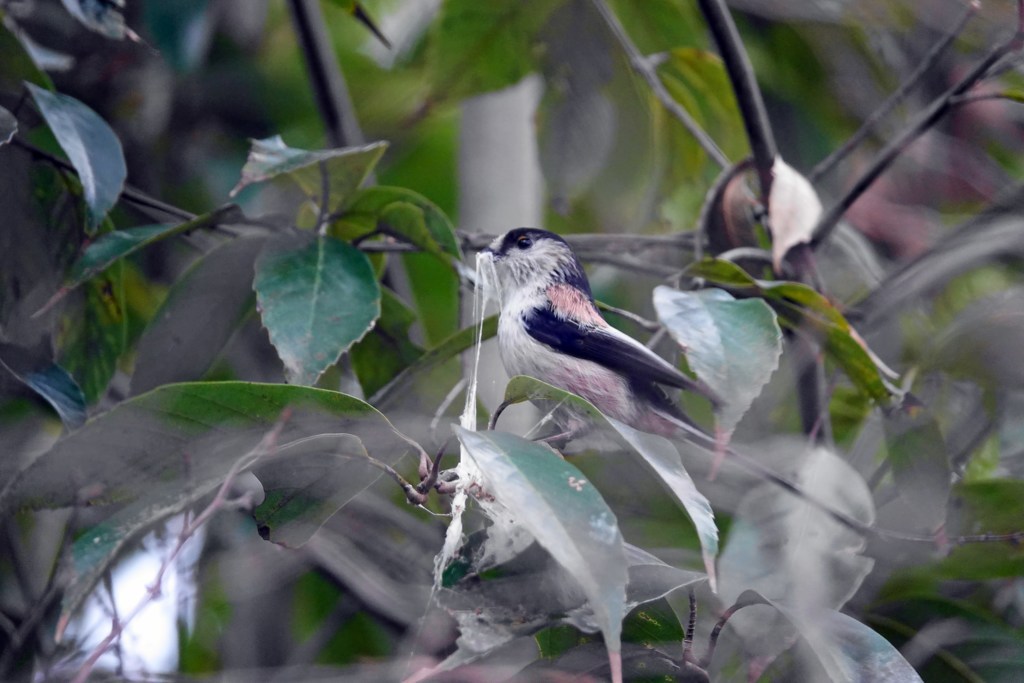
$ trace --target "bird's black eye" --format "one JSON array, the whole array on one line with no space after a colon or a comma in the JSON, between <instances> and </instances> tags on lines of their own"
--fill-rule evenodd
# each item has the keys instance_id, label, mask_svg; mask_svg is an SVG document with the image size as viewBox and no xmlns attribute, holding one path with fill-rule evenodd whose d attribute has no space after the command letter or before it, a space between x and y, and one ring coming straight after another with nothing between
<instances>
[{"instance_id":1,"label":"bird's black eye","mask_svg":"<svg viewBox=\"0 0 1024 683\"><path fill-rule=\"evenodd\" d=\"M516 241L516 245L519 249L523 250L527 249L533 245L533 241L530 237L526 236L520 236Z\"/></svg>"}]
</instances>

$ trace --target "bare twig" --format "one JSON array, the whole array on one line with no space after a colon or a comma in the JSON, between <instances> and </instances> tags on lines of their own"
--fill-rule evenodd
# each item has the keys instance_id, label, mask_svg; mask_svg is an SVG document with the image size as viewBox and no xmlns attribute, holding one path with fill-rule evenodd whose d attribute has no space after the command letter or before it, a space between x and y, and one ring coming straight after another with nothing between
<instances>
[{"instance_id":1,"label":"bare twig","mask_svg":"<svg viewBox=\"0 0 1024 683\"><path fill-rule=\"evenodd\" d=\"M718 146L693 118L667 91L650 60L640 53L605 0L594 0L594 5L623 49L633 69L647 82L655 96L668 112L678 120L695 139L705 152L722 168L729 165L728 159Z\"/></svg>"},{"instance_id":2,"label":"bare twig","mask_svg":"<svg viewBox=\"0 0 1024 683\"><path fill-rule=\"evenodd\" d=\"M1007 55L1020 50L1024 45L1024 0L1018 0L1018 22L1014 33L1010 38L993 48L969 73L937 99L900 134L880 151L870 166L847 193L822 216L815 229L812 245L817 246L829 237L842 216L908 146L931 127L952 108L954 100L986 77L991 67Z\"/></svg>"},{"instance_id":3,"label":"bare twig","mask_svg":"<svg viewBox=\"0 0 1024 683\"><path fill-rule=\"evenodd\" d=\"M720 634L730 618L738 611L745 607L758 604L767 604L761 599L752 595L746 595L746 599L738 601L727 609L722 615L718 621L710 634L708 650L698 665L705 669L709 666L714 654Z\"/></svg>"},{"instance_id":4,"label":"bare twig","mask_svg":"<svg viewBox=\"0 0 1024 683\"><path fill-rule=\"evenodd\" d=\"M824 175L828 173L871 133L876 125L907 97L910 92L919 84L924 76L938 61L941 56L961 33L969 21L980 8L980 2L972 0L954 25L928 52L914 71L862 124L859 129L838 148L815 166L808 175L808 180L814 185Z\"/></svg>"},{"instance_id":5,"label":"bare twig","mask_svg":"<svg viewBox=\"0 0 1024 683\"><path fill-rule=\"evenodd\" d=\"M311 82L315 100L325 127L328 140L331 146L340 147L363 144L364 140L346 84L330 42L319 0L289 0L288 4Z\"/></svg>"},{"instance_id":6,"label":"bare twig","mask_svg":"<svg viewBox=\"0 0 1024 683\"><path fill-rule=\"evenodd\" d=\"M724 0L699 0L699 4L718 47L733 87L749 141L760 184L762 203L767 207L772 181L772 169L777 153L776 144L756 78L740 37Z\"/></svg>"},{"instance_id":7,"label":"bare twig","mask_svg":"<svg viewBox=\"0 0 1024 683\"><path fill-rule=\"evenodd\" d=\"M691 587L688 592L689 614L683 642L683 654L682 658L683 662L691 662L695 663L692 651L694 635L697 617L697 603L695 590Z\"/></svg>"},{"instance_id":8,"label":"bare twig","mask_svg":"<svg viewBox=\"0 0 1024 683\"><path fill-rule=\"evenodd\" d=\"M598 308L602 310L627 319L633 322L642 328L650 332L656 332L662 328L660 323L645 318L628 310L616 307L603 302L597 302Z\"/></svg>"}]
</instances>

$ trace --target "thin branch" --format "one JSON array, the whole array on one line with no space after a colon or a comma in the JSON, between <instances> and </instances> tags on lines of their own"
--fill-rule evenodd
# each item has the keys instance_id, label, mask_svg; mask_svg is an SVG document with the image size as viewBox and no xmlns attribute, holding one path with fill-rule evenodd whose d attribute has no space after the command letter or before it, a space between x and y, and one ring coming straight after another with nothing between
<instances>
[{"instance_id":1,"label":"thin branch","mask_svg":"<svg viewBox=\"0 0 1024 683\"><path fill-rule=\"evenodd\" d=\"M363 144L364 140L346 84L330 42L319 0L289 0L288 4L311 83L315 100L326 129L327 139L332 147L341 147Z\"/></svg>"},{"instance_id":2,"label":"thin branch","mask_svg":"<svg viewBox=\"0 0 1024 683\"><path fill-rule=\"evenodd\" d=\"M642 54L631 40L616 16L605 0L594 0L594 5L625 52L632 67L649 85L653 93L669 113L673 115L687 130L715 163L724 168L729 165L729 160L718 146L693 118L667 91L650 60Z\"/></svg>"},{"instance_id":3,"label":"thin branch","mask_svg":"<svg viewBox=\"0 0 1024 683\"><path fill-rule=\"evenodd\" d=\"M772 181L772 169L777 153L777 148L756 77L733 20L724 0L699 0L699 4L720 52L734 90L747 134L759 179L762 203L767 207Z\"/></svg>"},{"instance_id":4,"label":"thin branch","mask_svg":"<svg viewBox=\"0 0 1024 683\"><path fill-rule=\"evenodd\" d=\"M898 136L880 151L871 165L846 194L823 215L815 229L812 246L818 246L830 236L842 216L907 147L931 127L952 108L954 100L986 77L991 67L1004 57L1024 47L1024 0L1018 0L1018 23L1013 36L994 48L964 77L930 105L927 109Z\"/></svg>"},{"instance_id":5,"label":"thin branch","mask_svg":"<svg viewBox=\"0 0 1024 683\"><path fill-rule=\"evenodd\" d=\"M695 590L691 587L688 592L689 614L683 642L683 654L682 658L683 662L691 662L695 663L692 652L695 629L697 617L697 603Z\"/></svg>"},{"instance_id":6,"label":"thin branch","mask_svg":"<svg viewBox=\"0 0 1024 683\"><path fill-rule=\"evenodd\" d=\"M936 64L942 55L960 34L980 8L980 2L974 0L969 2L963 13L951 29L931 48L911 75L865 120L857 131L846 140L843 144L815 166L808 175L808 179L814 186L822 176L828 173L856 147L865 140L879 122L896 108L921 81L926 73Z\"/></svg>"},{"instance_id":7,"label":"thin branch","mask_svg":"<svg viewBox=\"0 0 1024 683\"><path fill-rule=\"evenodd\" d=\"M710 635L708 649L705 655L699 663L700 668L706 669L709 666L714 654L721 632L729 620L736 612L745 607L760 604L767 604L764 600L753 596L748 596L749 599L738 601L727 609L722 615L714 627Z\"/></svg>"},{"instance_id":8,"label":"thin branch","mask_svg":"<svg viewBox=\"0 0 1024 683\"><path fill-rule=\"evenodd\" d=\"M661 324L655 321L650 320L628 310L616 307L603 302L596 302L599 309L627 319L649 332L657 332L662 328Z\"/></svg>"}]
</instances>

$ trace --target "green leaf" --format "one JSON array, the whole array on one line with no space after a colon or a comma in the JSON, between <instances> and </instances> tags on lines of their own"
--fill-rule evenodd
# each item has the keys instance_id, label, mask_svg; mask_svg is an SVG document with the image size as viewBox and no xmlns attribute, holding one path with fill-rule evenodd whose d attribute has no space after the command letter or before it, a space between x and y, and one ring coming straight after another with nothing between
<instances>
[{"instance_id":1,"label":"green leaf","mask_svg":"<svg viewBox=\"0 0 1024 683\"><path fill-rule=\"evenodd\" d=\"M0 61L4 66L0 76L0 91L11 93L19 92L24 81L32 82L41 87L53 90L54 86L51 79L40 69L24 46L9 28L7 24L12 22L0 22Z\"/></svg>"},{"instance_id":2,"label":"green leaf","mask_svg":"<svg viewBox=\"0 0 1024 683\"><path fill-rule=\"evenodd\" d=\"M879 363L860 337L838 309L822 295L809 286L797 282L756 280L734 263L716 259L707 259L694 264L685 271L688 276L704 278L714 284L740 294L763 297L779 314L781 323L794 330L806 326L824 335L826 352L844 371L857 388L876 401L887 402L900 392L889 384L885 376L892 372Z\"/></svg>"},{"instance_id":3,"label":"green leaf","mask_svg":"<svg viewBox=\"0 0 1024 683\"><path fill-rule=\"evenodd\" d=\"M103 395L116 369L117 362L126 346L127 322L124 306L124 280L122 267L118 266L104 274L89 281L82 289L81 304L74 306L70 312L65 314L61 322L62 332L59 343L60 351L59 362L77 381L83 392L87 403L93 403Z\"/></svg>"},{"instance_id":4,"label":"green leaf","mask_svg":"<svg viewBox=\"0 0 1024 683\"><path fill-rule=\"evenodd\" d=\"M410 340L410 328L417 318L412 310L388 288L382 288L382 310L380 318L374 330L351 348L352 366L366 395L372 395L383 387L399 373L421 357L423 351Z\"/></svg>"},{"instance_id":5,"label":"green leaf","mask_svg":"<svg viewBox=\"0 0 1024 683\"><path fill-rule=\"evenodd\" d=\"M585 399L531 377L517 376L510 379L505 392L504 403L513 404L529 400L543 404L570 403L574 409L598 424L606 424L619 434L631 448L654 472L687 513L696 528L701 544L704 563L713 591L716 586L715 557L718 551L718 530L714 520L714 513L706 497L698 491L682 463L681 457L673 444L663 437L638 431L601 413Z\"/></svg>"},{"instance_id":6,"label":"green leaf","mask_svg":"<svg viewBox=\"0 0 1024 683\"><path fill-rule=\"evenodd\" d=\"M253 512L260 535L265 539L287 547L296 548L305 544L324 522L380 475L380 470L371 465L367 451L359 438L350 434L325 434L315 438L306 439L282 449L278 454L257 465L253 472L264 485L265 499Z\"/></svg>"},{"instance_id":7,"label":"green leaf","mask_svg":"<svg viewBox=\"0 0 1024 683\"><path fill-rule=\"evenodd\" d=\"M85 398L79 386L68 372L48 359L37 355L20 346L0 342L0 364L19 380L35 392L52 406L68 429L74 429L84 423L87 416Z\"/></svg>"},{"instance_id":8,"label":"green leaf","mask_svg":"<svg viewBox=\"0 0 1024 683\"><path fill-rule=\"evenodd\" d=\"M718 564L720 580L719 595L726 604L741 600L745 591L752 590L770 600L796 606L802 610L839 609L850 599L870 572L874 562L861 554L866 545L864 537L823 513L820 508L772 483L765 482L758 485L744 495L733 517L726 543ZM874 504L866 483L846 462L824 448L808 450L805 444L795 440L777 445L778 456L784 456L789 468L796 469L795 483L831 509L870 525L874 519ZM744 640L763 654L782 652L787 646L786 639L776 637L780 624L760 620L733 624Z\"/></svg>"},{"instance_id":9,"label":"green leaf","mask_svg":"<svg viewBox=\"0 0 1024 683\"><path fill-rule=\"evenodd\" d=\"M738 597L737 602L749 605L763 603L770 605L795 626L806 641L833 683L847 683L853 681L869 681L873 683L921 683L921 678L910 664L891 643L871 628L838 611L800 608L791 603L767 599L753 589Z\"/></svg>"},{"instance_id":10,"label":"green leaf","mask_svg":"<svg viewBox=\"0 0 1024 683\"><path fill-rule=\"evenodd\" d=\"M450 0L443 4L429 49L429 61L435 97L457 99L514 85L535 69L539 32L554 9L561 4L561 0L494 0L487 2L472 0Z\"/></svg>"},{"instance_id":11,"label":"green leaf","mask_svg":"<svg viewBox=\"0 0 1024 683\"><path fill-rule=\"evenodd\" d=\"M87 28L108 38L119 40L132 33L126 26L123 13L125 6L125 0L62 0L63 4L70 14Z\"/></svg>"},{"instance_id":12,"label":"green leaf","mask_svg":"<svg viewBox=\"0 0 1024 683\"><path fill-rule=\"evenodd\" d=\"M477 340L478 326L470 326L459 331L422 355L415 363L404 370L369 399L372 404L382 409L390 405L398 396L400 391L413 378L436 367L444 362L473 347ZM498 315L491 315L484 320L481 340L488 340L497 334Z\"/></svg>"},{"instance_id":13,"label":"green leaf","mask_svg":"<svg viewBox=\"0 0 1024 683\"><path fill-rule=\"evenodd\" d=\"M196 261L176 282L144 331L138 343L131 385L131 395L139 395L164 384L200 379L211 367L245 317L253 310L255 297L252 288L255 261L265 244L265 237L233 239L215 248Z\"/></svg>"},{"instance_id":14,"label":"green leaf","mask_svg":"<svg viewBox=\"0 0 1024 683\"><path fill-rule=\"evenodd\" d=\"M363 217L372 217L378 224L383 223L388 233L435 254L447 254L455 258L462 258L462 253L453 225L441 209L417 192L402 187L374 186L357 192L352 198L346 209L345 220L357 220Z\"/></svg>"},{"instance_id":15,"label":"green leaf","mask_svg":"<svg viewBox=\"0 0 1024 683\"><path fill-rule=\"evenodd\" d=\"M117 137L104 120L88 107L72 97L51 92L26 81L26 86L35 100L45 120L76 171L82 186L88 211L88 229L93 232L116 202L123 188L127 172L121 145Z\"/></svg>"},{"instance_id":16,"label":"green leaf","mask_svg":"<svg viewBox=\"0 0 1024 683\"><path fill-rule=\"evenodd\" d=\"M17 120L9 110L0 106L0 147L11 141L18 130L18 124Z\"/></svg>"},{"instance_id":17,"label":"green leaf","mask_svg":"<svg viewBox=\"0 0 1024 683\"><path fill-rule=\"evenodd\" d=\"M619 528L614 514L597 491L581 472L547 447L504 432L473 432L456 426L455 430L468 455L481 471L487 492L515 516L517 520L559 564L576 579L587 598L610 655L620 652L621 621L625 615L625 588L628 578L628 565Z\"/></svg>"},{"instance_id":18,"label":"green leaf","mask_svg":"<svg viewBox=\"0 0 1024 683\"><path fill-rule=\"evenodd\" d=\"M380 314L380 288L372 267L365 254L348 244L330 237L290 234L267 244L257 263L254 283L260 315L283 362L289 382L310 385L354 343L358 341L372 328Z\"/></svg>"},{"instance_id":19,"label":"green leaf","mask_svg":"<svg viewBox=\"0 0 1024 683\"><path fill-rule=\"evenodd\" d=\"M782 352L782 334L774 312L763 300L753 299L738 301L729 293L718 289L709 289L688 293L659 285L654 291L654 304L660 320L683 349L689 366L699 378L714 390L724 403L718 410L718 422L727 433L732 431L778 367Z\"/></svg>"},{"instance_id":20,"label":"green leaf","mask_svg":"<svg viewBox=\"0 0 1024 683\"><path fill-rule=\"evenodd\" d=\"M315 151L310 151L287 147L279 135L260 140L252 140L248 158L242 170L242 177L230 193L232 197L246 186L282 176L289 178L297 184L310 200L319 206L324 202L324 173L327 177L326 211L332 213L345 203L370 174L388 147L386 142L378 142L363 146Z\"/></svg>"},{"instance_id":21,"label":"green leaf","mask_svg":"<svg viewBox=\"0 0 1024 683\"><path fill-rule=\"evenodd\" d=\"M956 484L952 489L946 530L950 536L1016 533L1021 531L1024 517L1024 480L996 479L986 481ZM979 580L1016 577L1024 575L1024 546L1018 543L993 542L959 544L936 568L938 575L944 578L959 580Z\"/></svg>"},{"instance_id":22,"label":"green leaf","mask_svg":"<svg viewBox=\"0 0 1024 683\"><path fill-rule=\"evenodd\" d=\"M903 523L910 528L916 527L929 532L936 530L945 521L952 480L952 475L946 444L935 418L922 407L894 410L884 416L884 428L888 457L898 494L907 503Z\"/></svg>"},{"instance_id":23,"label":"green leaf","mask_svg":"<svg viewBox=\"0 0 1024 683\"><path fill-rule=\"evenodd\" d=\"M337 392L288 385L239 382L202 382L168 385L123 402L57 442L49 451L38 457L0 490L0 510L55 508L86 504L99 505L145 498L153 502L154 487L166 485L168 494L184 495L187 490L209 480L219 482L238 457L252 449L288 408L289 412L276 444L283 446L311 435L344 433L357 435L372 456L391 465L410 448L383 416L363 401ZM353 477L361 482L360 489L377 478L378 472L370 478Z\"/></svg>"},{"instance_id":24,"label":"green leaf","mask_svg":"<svg viewBox=\"0 0 1024 683\"><path fill-rule=\"evenodd\" d=\"M189 221L176 224L159 224L112 231L102 235L88 245L70 270L65 289L73 289L103 271L117 261L150 245L169 237L220 224L245 220L236 204L230 204Z\"/></svg>"}]
</instances>

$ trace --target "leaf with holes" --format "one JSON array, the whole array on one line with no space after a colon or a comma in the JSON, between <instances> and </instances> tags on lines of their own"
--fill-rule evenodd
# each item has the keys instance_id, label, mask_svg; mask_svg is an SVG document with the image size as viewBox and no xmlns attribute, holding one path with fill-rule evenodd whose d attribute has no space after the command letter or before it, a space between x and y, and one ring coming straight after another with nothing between
<instances>
[{"instance_id":1,"label":"leaf with holes","mask_svg":"<svg viewBox=\"0 0 1024 683\"><path fill-rule=\"evenodd\" d=\"M327 236L292 233L268 243L256 263L254 286L263 323L284 364L289 382L310 385L347 350L373 327L381 311L381 292L374 271L365 254L348 244Z\"/></svg>"},{"instance_id":2,"label":"leaf with holes","mask_svg":"<svg viewBox=\"0 0 1024 683\"><path fill-rule=\"evenodd\" d=\"M659 285L654 292L654 304L660 320L683 350L689 366L723 401L717 412L719 425L730 434L778 367L782 352L782 335L775 313L762 299L736 300L731 294L719 289L709 289L688 293Z\"/></svg>"}]
</instances>

